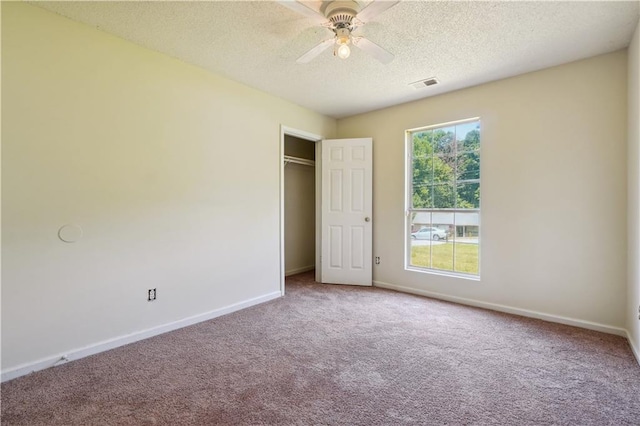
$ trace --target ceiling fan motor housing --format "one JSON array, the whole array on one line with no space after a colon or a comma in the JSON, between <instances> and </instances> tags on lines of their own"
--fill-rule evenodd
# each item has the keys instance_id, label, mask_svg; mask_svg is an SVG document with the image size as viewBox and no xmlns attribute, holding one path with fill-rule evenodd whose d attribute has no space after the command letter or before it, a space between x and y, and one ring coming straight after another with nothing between
<instances>
[{"instance_id":1,"label":"ceiling fan motor housing","mask_svg":"<svg viewBox=\"0 0 640 426\"><path fill-rule=\"evenodd\" d=\"M346 0L348 1L334 1L328 4L324 12L325 17L333 24L335 29L350 28L353 20L359 11L359 5L354 1Z\"/></svg>"}]
</instances>

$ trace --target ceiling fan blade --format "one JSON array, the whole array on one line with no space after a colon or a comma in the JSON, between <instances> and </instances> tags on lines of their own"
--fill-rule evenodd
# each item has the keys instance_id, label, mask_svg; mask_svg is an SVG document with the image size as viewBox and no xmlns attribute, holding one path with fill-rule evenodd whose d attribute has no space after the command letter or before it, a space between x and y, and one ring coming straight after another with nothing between
<instances>
[{"instance_id":1,"label":"ceiling fan blade","mask_svg":"<svg viewBox=\"0 0 640 426\"><path fill-rule=\"evenodd\" d=\"M353 44L357 47L369 54L381 62L385 64L389 63L394 59L394 55L371 41L363 37L353 37Z\"/></svg>"},{"instance_id":2,"label":"ceiling fan blade","mask_svg":"<svg viewBox=\"0 0 640 426\"><path fill-rule=\"evenodd\" d=\"M323 41L314 47L296 60L297 63L307 63L309 62L329 47L335 43L334 37Z\"/></svg>"},{"instance_id":3,"label":"ceiling fan blade","mask_svg":"<svg viewBox=\"0 0 640 426\"><path fill-rule=\"evenodd\" d=\"M277 2L285 7L313 20L318 24L323 24L327 22L326 18L318 12L310 8L303 3L305 2L294 0L278 0Z\"/></svg>"},{"instance_id":4,"label":"ceiling fan blade","mask_svg":"<svg viewBox=\"0 0 640 426\"><path fill-rule=\"evenodd\" d=\"M400 1L385 1L380 0L376 1L372 1L371 3L358 13L357 18L364 23L368 22L375 17L381 13L396 5Z\"/></svg>"}]
</instances>

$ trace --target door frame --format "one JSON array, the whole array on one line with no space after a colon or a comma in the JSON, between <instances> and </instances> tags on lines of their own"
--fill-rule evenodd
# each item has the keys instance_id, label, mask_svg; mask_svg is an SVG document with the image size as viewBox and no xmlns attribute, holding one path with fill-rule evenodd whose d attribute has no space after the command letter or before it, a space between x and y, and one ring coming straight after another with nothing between
<instances>
[{"instance_id":1,"label":"door frame","mask_svg":"<svg viewBox=\"0 0 640 426\"><path fill-rule=\"evenodd\" d=\"M280 153L279 157L280 165L279 217L280 259L280 287L281 295L285 296L285 256L284 231L285 227L284 208L284 155L285 135L291 136L309 141L315 144L315 253L315 281L322 282L321 271L321 239L322 225L321 221L322 205L322 187L321 170L322 148L321 143L323 136L286 126L280 125Z\"/></svg>"}]
</instances>

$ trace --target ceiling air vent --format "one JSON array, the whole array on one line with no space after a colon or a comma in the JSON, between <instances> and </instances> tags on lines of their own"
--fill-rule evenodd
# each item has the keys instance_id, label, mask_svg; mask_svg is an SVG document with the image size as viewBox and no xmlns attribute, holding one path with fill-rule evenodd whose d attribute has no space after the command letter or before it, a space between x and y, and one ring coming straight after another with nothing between
<instances>
[{"instance_id":1,"label":"ceiling air vent","mask_svg":"<svg viewBox=\"0 0 640 426\"><path fill-rule=\"evenodd\" d=\"M412 86L417 89L419 89L435 85L439 83L437 79L434 77L418 81L409 84Z\"/></svg>"}]
</instances>

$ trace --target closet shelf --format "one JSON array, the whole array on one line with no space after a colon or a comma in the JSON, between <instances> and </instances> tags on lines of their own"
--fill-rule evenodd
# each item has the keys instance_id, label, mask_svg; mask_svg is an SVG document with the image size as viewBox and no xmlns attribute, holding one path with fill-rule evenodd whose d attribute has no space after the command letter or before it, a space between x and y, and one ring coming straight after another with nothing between
<instances>
[{"instance_id":1,"label":"closet shelf","mask_svg":"<svg viewBox=\"0 0 640 426\"><path fill-rule=\"evenodd\" d=\"M315 161L291 156L284 155L284 161L285 165L289 163L293 163L298 164L310 166L315 166Z\"/></svg>"}]
</instances>

